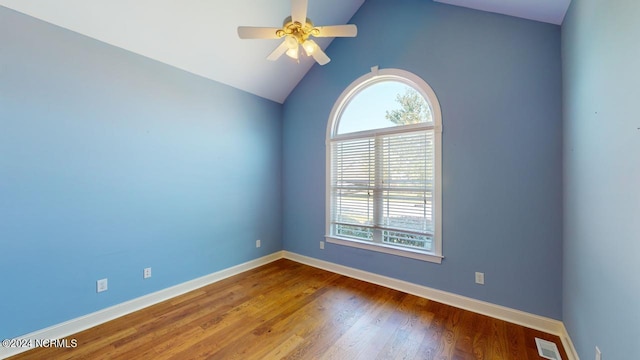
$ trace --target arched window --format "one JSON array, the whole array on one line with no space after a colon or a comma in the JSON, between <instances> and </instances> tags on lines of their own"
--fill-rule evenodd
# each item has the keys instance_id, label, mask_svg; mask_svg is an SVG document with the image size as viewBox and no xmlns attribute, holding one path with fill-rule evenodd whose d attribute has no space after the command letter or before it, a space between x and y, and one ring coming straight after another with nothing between
<instances>
[{"instance_id":1,"label":"arched window","mask_svg":"<svg viewBox=\"0 0 640 360\"><path fill-rule=\"evenodd\" d=\"M441 139L442 125L440 108L435 93L426 82L414 74L398 69L378 69L374 67L371 72L354 81L341 95L332 109L327 128L327 242L334 243L440 263L442 258L441 227Z\"/></svg>"}]
</instances>

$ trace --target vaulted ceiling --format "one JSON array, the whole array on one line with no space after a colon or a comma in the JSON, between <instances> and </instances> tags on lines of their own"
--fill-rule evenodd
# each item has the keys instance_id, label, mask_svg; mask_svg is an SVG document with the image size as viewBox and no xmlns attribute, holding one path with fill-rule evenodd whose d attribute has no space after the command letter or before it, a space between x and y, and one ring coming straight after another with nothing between
<instances>
[{"instance_id":1,"label":"vaulted ceiling","mask_svg":"<svg viewBox=\"0 0 640 360\"><path fill-rule=\"evenodd\" d=\"M507 15L543 22L561 25L570 4L571 0L435 0L433 1L454 5Z\"/></svg>"},{"instance_id":2,"label":"vaulted ceiling","mask_svg":"<svg viewBox=\"0 0 640 360\"><path fill-rule=\"evenodd\" d=\"M303 56L298 65L286 56L274 62L265 59L278 44L280 40L239 40L236 31L238 25L279 27L286 16L290 15L290 0L236 0L232 1L210 0L186 0L180 1L158 0L29 0L0 0L0 5L7 7L53 24L196 74L240 89L271 100L282 103L314 64L312 59ZM570 0L434 0L440 2L561 25ZM308 15L316 25L329 25L346 24L366 0L309 0ZM326 49L332 39L316 39L321 48ZM331 48L326 52L331 58Z\"/></svg>"}]
</instances>

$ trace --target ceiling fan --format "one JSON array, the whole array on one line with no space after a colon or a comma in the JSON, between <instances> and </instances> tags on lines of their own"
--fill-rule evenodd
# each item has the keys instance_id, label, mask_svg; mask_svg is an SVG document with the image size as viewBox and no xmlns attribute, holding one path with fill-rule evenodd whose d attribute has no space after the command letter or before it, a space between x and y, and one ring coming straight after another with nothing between
<instances>
[{"instance_id":1,"label":"ceiling fan","mask_svg":"<svg viewBox=\"0 0 640 360\"><path fill-rule=\"evenodd\" d=\"M240 39L275 39L284 38L283 42L266 58L273 62L285 54L299 62L300 47L302 48L306 55L314 58L320 65L324 65L330 61L330 59L311 37L355 37L357 34L357 28L354 24L326 26L315 26L311 20L307 17L308 0L291 0L292 8L291 16L284 19L282 28L258 27L239 26L237 31Z\"/></svg>"}]
</instances>

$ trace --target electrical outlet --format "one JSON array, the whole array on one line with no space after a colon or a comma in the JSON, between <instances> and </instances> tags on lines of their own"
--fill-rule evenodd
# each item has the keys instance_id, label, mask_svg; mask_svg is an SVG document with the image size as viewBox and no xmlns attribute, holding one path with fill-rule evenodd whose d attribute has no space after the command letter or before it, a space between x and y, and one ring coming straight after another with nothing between
<instances>
[{"instance_id":1,"label":"electrical outlet","mask_svg":"<svg viewBox=\"0 0 640 360\"><path fill-rule=\"evenodd\" d=\"M149 268L145 268L143 271L143 278L146 279L151 277L152 276L152 272L150 266Z\"/></svg>"},{"instance_id":2,"label":"electrical outlet","mask_svg":"<svg viewBox=\"0 0 640 360\"><path fill-rule=\"evenodd\" d=\"M261 246L261 240L259 239L257 240L256 241L256 248L260 248Z\"/></svg>"},{"instance_id":3,"label":"electrical outlet","mask_svg":"<svg viewBox=\"0 0 640 360\"><path fill-rule=\"evenodd\" d=\"M103 292L108 290L108 279L106 278L97 281L97 291L98 293Z\"/></svg>"},{"instance_id":4,"label":"electrical outlet","mask_svg":"<svg viewBox=\"0 0 640 360\"><path fill-rule=\"evenodd\" d=\"M325 248L325 244L324 241L320 241L320 249L324 249Z\"/></svg>"},{"instance_id":5,"label":"electrical outlet","mask_svg":"<svg viewBox=\"0 0 640 360\"><path fill-rule=\"evenodd\" d=\"M484 273L480 272L475 272L475 283L478 284L484 285Z\"/></svg>"},{"instance_id":6,"label":"electrical outlet","mask_svg":"<svg viewBox=\"0 0 640 360\"><path fill-rule=\"evenodd\" d=\"M600 349L596 346L595 349L595 360L601 360L601 356L602 356Z\"/></svg>"}]
</instances>

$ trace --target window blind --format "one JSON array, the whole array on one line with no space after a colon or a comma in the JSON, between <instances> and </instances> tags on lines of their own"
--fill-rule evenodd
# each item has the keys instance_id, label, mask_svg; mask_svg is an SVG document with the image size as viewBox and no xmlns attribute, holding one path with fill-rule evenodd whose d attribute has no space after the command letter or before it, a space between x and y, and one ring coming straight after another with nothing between
<instances>
[{"instance_id":1,"label":"window blind","mask_svg":"<svg viewBox=\"0 0 640 360\"><path fill-rule=\"evenodd\" d=\"M433 209L434 193L434 130L394 133L347 140L332 140L331 208L330 210L332 230L335 235L361 240L431 251L434 229Z\"/></svg>"}]
</instances>

